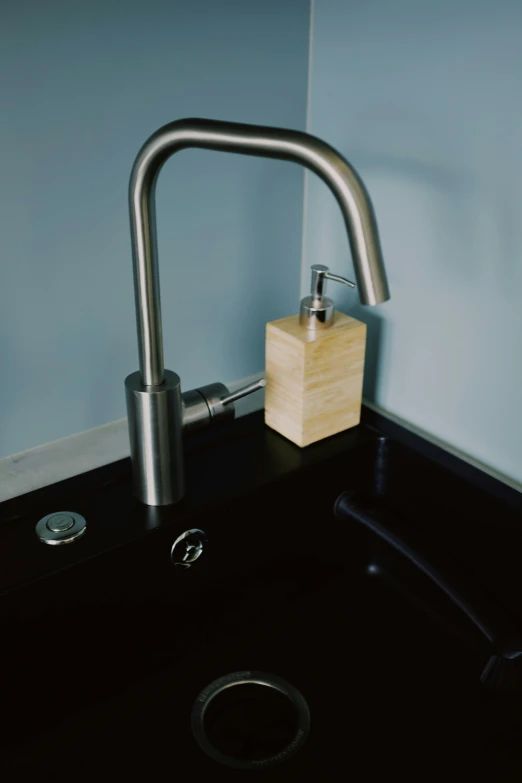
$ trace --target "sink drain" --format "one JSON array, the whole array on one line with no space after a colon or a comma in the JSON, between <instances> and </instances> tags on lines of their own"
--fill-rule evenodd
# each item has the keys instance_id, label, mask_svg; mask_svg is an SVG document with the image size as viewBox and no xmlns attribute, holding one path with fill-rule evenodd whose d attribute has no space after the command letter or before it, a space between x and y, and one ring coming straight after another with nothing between
<instances>
[{"instance_id":1,"label":"sink drain","mask_svg":"<svg viewBox=\"0 0 522 783\"><path fill-rule=\"evenodd\" d=\"M216 680L207 686L197 698L192 711L192 730L195 738L202 750L216 761L231 767L246 769L260 768L281 763L290 758L303 744L310 728L310 715L306 701L296 688L281 678L258 672L245 671L230 674Z\"/></svg>"}]
</instances>

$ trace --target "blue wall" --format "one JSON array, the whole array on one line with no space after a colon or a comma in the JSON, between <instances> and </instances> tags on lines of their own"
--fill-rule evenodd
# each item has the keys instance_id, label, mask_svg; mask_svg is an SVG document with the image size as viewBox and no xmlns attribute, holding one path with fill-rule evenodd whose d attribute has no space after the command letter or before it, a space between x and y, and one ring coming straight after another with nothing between
<instances>
[{"instance_id":1,"label":"blue wall","mask_svg":"<svg viewBox=\"0 0 522 783\"><path fill-rule=\"evenodd\" d=\"M125 416L123 378L137 368L137 358L126 189L133 158L146 137L161 124L187 115L305 128L310 3L300 0L125 0L19 0L3 7L0 34L1 109L0 138L1 283L0 288L0 457ZM166 364L181 375L184 388L212 381L244 377L264 367L264 322L298 310L302 217L302 171L290 164L187 150L166 165L158 185L158 222Z\"/></svg>"},{"instance_id":2,"label":"blue wall","mask_svg":"<svg viewBox=\"0 0 522 783\"><path fill-rule=\"evenodd\" d=\"M0 368L0 457L124 416L123 378L137 368L126 188L132 160L145 137L161 124L183 116L202 116L303 128L306 116L309 0L173 0L93 0L19 0L3 8L0 32L0 183ZM340 305L367 321L370 327L365 394L376 403L511 477L522 481L522 416L518 413L522 376L518 337L522 330L522 109L520 105L522 4L516 0L365 0L315 0L310 83L309 129L337 146L360 170L376 204L393 299L375 310L358 308L356 294L337 293ZM166 364L181 374L184 388L218 379L231 380L259 371L263 366L264 322L297 311L302 221L302 171L289 164L186 150L167 164L158 184L158 217ZM304 266L321 260L343 275L349 272L349 251L338 208L326 187L309 176Z\"/></svg>"},{"instance_id":3,"label":"blue wall","mask_svg":"<svg viewBox=\"0 0 522 783\"><path fill-rule=\"evenodd\" d=\"M376 208L393 300L374 310L357 307L357 294L336 293L340 304L370 324L365 394L378 404L516 480L522 481L522 359L520 348L522 329L522 3L518 0L370 0L315 0L313 19L310 130L338 147L358 169L368 185ZM305 265L321 261L343 275L349 270L349 251L339 211L323 185L309 177Z\"/></svg>"}]
</instances>

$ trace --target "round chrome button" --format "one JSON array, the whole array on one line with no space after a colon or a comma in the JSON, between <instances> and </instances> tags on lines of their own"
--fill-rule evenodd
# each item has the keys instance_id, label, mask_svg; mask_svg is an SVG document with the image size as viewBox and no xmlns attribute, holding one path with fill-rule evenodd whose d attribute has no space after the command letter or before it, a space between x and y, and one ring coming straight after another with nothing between
<instances>
[{"instance_id":1,"label":"round chrome button","mask_svg":"<svg viewBox=\"0 0 522 783\"><path fill-rule=\"evenodd\" d=\"M68 530L74 526L74 519L71 515L63 513L55 514L47 521L47 528L52 532L64 532Z\"/></svg>"},{"instance_id":2,"label":"round chrome button","mask_svg":"<svg viewBox=\"0 0 522 783\"><path fill-rule=\"evenodd\" d=\"M83 536L86 530L86 521L84 517L75 512L63 511L65 512L55 512L40 519L36 526L35 530L38 537L43 543L54 545L68 544L78 539Z\"/></svg>"}]
</instances>

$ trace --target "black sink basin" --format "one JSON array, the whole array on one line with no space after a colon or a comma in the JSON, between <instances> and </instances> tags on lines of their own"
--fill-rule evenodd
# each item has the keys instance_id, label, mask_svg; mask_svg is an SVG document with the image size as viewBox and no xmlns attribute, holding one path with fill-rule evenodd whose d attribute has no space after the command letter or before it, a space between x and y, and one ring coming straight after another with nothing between
<instances>
[{"instance_id":1,"label":"black sink basin","mask_svg":"<svg viewBox=\"0 0 522 783\"><path fill-rule=\"evenodd\" d=\"M512 659L492 683L483 674L494 655L518 644L522 578L515 567L522 542L519 496L474 475L458 475L468 468L424 454L386 433L378 420L303 452L264 428L258 415L237 423L222 440L197 442L187 464L194 481L185 504L176 509L150 511L131 500L127 462L5 506L0 545L5 562L2 600L2 760L6 780L165 779L166 775L224 780L245 776L281 780L381 780L385 775L408 780L512 780L522 775L522 689L518 687L518 663ZM43 514L62 509L78 510L89 520L85 538L66 547L45 547L34 536L34 525ZM268 684L229 685L225 698L215 700L202 723L203 741L194 738L194 705L210 683L240 672L246 681L267 678ZM207 537L201 556L187 569L171 563L171 546L181 533L201 529ZM309 731L294 743L301 712L269 682L286 682L309 711ZM347 491L358 500L362 519L334 511L338 497ZM365 522L365 507L390 532L388 539ZM227 765L208 752L209 742L233 761ZM414 556L420 547L425 569Z\"/></svg>"}]
</instances>

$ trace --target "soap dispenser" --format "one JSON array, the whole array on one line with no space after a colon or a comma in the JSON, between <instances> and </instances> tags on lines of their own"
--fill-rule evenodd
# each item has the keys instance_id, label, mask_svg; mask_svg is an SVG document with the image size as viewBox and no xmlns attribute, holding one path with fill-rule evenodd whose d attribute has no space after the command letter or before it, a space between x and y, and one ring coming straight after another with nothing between
<instances>
[{"instance_id":1,"label":"soap dispenser","mask_svg":"<svg viewBox=\"0 0 522 783\"><path fill-rule=\"evenodd\" d=\"M327 266L316 264L312 266L311 294L301 301L300 314L268 323L266 329L266 376L265 423L297 445L303 447L357 425L360 420L366 339L366 324L335 310L334 302L325 295L326 280L331 280L355 288L355 284L344 278L330 273Z\"/></svg>"}]
</instances>

